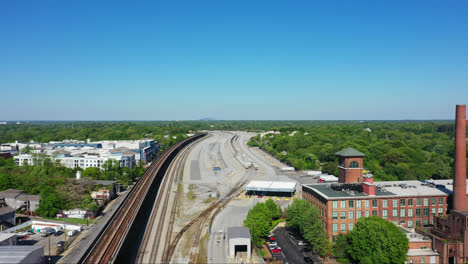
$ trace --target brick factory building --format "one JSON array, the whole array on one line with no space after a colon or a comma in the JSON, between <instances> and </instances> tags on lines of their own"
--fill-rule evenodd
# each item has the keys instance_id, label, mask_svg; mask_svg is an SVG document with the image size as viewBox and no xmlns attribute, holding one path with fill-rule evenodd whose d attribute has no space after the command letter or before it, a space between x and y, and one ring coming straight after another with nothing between
<instances>
[{"instance_id":1,"label":"brick factory building","mask_svg":"<svg viewBox=\"0 0 468 264\"><path fill-rule=\"evenodd\" d=\"M401 226L411 228L419 226L427 226L432 224L436 215L445 216L447 211L447 199L452 188L451 180L421 181L394 181L374 183L371 175L363 175L364 182L360 183L309 184L302 185L303 198L311 202L318 207L327 231L329 239L333 240L341 233L346 233L352 230L359 218L373 215L378 216Z\"/></svg>"},{"instance_id":2,"label":"brick factory building","mask_svg":"<svg viewBox=\"0 0 468 264\"><path fill-rule=\"evenodd\" d=\"M374 183L372 174L363 175L363 154L351 148L336 153L339 157L339 182L328 184L302 184L303 198L311 202L318 207L330 240L334 240L340 233L346 233L352 230L359 218L373 215L381 217L401 226L410 228L431 225L435 215L446 216L447 208L447 200L452 190L451 180L419 181L391 181Z\"/></svg>"},{"instance_id":3,"label":"brick factory building","mask_svg":"<svg viewBox=\"0 0 468 264\"><path fill-rule=\"evenodd\" d=\"M359 218L374 215L392 222L404 228L415 229L416 232L430 238L431 250L441 256L436 259L442 263L464 263L468 261L468 198L466 190L466 105L457 105L455 148L455 173L454 180L423 180L374 182L371 174L364 174L363 161L364 154L354 149L349 148L336 153L338 157L339 182L330 184L303 184L302 187L304 199L317 206L330 240L334 240L339 233L347 233L354 228ZM413 257L408 261L412 262L417 260L430 262L425 259L428 255L416 255L413 250ZM453 201L453 208L447 207ZM410 240L410 248L414 246Z\"/></svg>"}]
</instances>

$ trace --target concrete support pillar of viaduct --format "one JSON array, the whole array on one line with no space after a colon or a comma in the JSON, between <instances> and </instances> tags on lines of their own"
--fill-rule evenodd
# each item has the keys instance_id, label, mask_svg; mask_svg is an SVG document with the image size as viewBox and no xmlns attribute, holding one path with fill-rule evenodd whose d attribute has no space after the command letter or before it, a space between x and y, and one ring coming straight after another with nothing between
<instances>
[{"instance_id":1,"label":"concrete support pillar of viaduct","mask_svg":"<svg viewBox=\"0 0 468 264\"><path fill-rule=\"evenodd\" d=\"M464 212L468 211L468 198L466 192L466 121L466 105L456 105L456 118L455 127L456 131L455 138L455 163L453 197L453 210L458 211Z\"/></svg>"}]
</instances>

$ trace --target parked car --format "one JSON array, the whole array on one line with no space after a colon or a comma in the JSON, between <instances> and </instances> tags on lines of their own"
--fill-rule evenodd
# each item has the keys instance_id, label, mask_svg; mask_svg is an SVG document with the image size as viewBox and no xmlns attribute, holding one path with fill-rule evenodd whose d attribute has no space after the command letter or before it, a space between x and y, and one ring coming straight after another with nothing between
<instances>
[{"instance_id":1,"label":"parked car","mask_svg":"<svg viewBox=\"0 0 468 264\"><path fill-rule=\"evenodd\" d=\"M279 248L274 248L270 251L273 253L281 253L281 249Z\"/></svg>"},{"instance_id":2,"label":"parked car","mask_svg":"<svg viewBox=\"0 0 468 264\"><path fill-rule=\"evenodd\" d=\"M60 231L58 231L53 235L55 236L59 236L65 232L58 230Z\"/></svg>"},{"instance_id":3,"label":"parked car","mask_svg":"<svg viewBox=\"0 0 468 264\"><path fill-rule=\"evenodd\" d=\"M300 246L304 246L308 244L302 241L299 241L298 244Z\"/></svg>"},{"instance_id":4,"label":"parked car","mask_svg":"<svg viewBox=\"0 0 468 264\"><path fill-rule=\"evenodd\" d=\"M302 248L301 247L300 252L307 253L305 252L309 252L312 251L308 248Z\"/></svg>"},{"instance_id":5,"label":"parked car","mask_svg":"<svg viewBox=\"0 0 468 264\"><path fill-rule=\"evenodd\" d=\"M29 235L29 233L27 232L20 232L16 234L16 238L19 239L23 238Z\"/></svg>"},{"instance_id":6,"label":"parked car","mask_svg":"<svg viewBox=\"0 0 468 264\"><path fill-rule=\"evenodd\" d=\"M271 237L267 237L266 240L268 242L272 242L276 240L274 237L270 236Z\"/></svg>"},{"instance_id":7,"label":"parked car","mask_svg":"<svg viewBox=\"0 0 468 264\"><path fill-rule=\"evenodd\" d=\"M58 247L63 247L65 243L64 241L58 241L57 244Z\"/></svg>"},{"instance_id":8,"label":"parked car","mask_svg":"<svg viewBox=\"0 0 468 264\"><path fill-rule=\"evenodd\" d=\"M274 247L278 246L277 242L271 242L267 245L270 247Z\"/></svg>"},{"instance_id":9,"label":"parked car","mask_svg":"<svg viewBox=\"0 0 468 264\"><path fill-rule=\"evenodd\" d=\"M313 264L314 263L312 259L309 257L304 257L304 262Z\"/></svg>"}]
</instances>

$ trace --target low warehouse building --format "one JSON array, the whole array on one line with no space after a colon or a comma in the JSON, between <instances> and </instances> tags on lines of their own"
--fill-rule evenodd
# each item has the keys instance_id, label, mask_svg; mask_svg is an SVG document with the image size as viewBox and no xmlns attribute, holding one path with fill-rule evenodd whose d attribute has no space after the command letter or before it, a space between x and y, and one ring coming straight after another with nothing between
<instances>
[{"instance_id":1,"label":"low warehouse building","mask_svg":"<svg viewBox=\"0 0 468 264\"><path fill-rule=\"evenodd\" d=\"M229 249L229 258L234 259L237 253L238 252L242 251L243 252L247 252L247 257L251 259L251 238L249 230L247 227L231 227L228 229Z\"/></svg>"},{"instance_id":2,"label":"low warehouse building","mask_svg":"<svg viewBox=\"0 0 468 264\"><path fill-rule=\"evenodd\" d=\"M256 195L280 196L288 196L292 197L296 190L297 182L289 182L267 181L250 181L243 189L248 193Z\"/></svg>"},{"instance_id":3,"label":"low warehouse building","mask_svg":"<svg viewBox=\"0 0 468 264\"><path fill-rule=\"evenodd\" d=\"M17 263L44 263L44 248L37 246L0 246L0 263L10 263L8 264Z\"/></svg>"},{"instance_id":4,"label":"low warehouse building","mask_svg":"<svg viewBox=\"0 0 468 264\"><path fill-rule=\"evenodd\" d=\"M15 217L15 209L7 206L3 204L0 204L0 225L4 225L8 227L8 228L15 225L16 218Z\"/></svg>"},{"instance_id":5,"label":"low warehouse building","mask_svg":"<svg viewBox=\"0 0 468 264\"><path fill-rule=\"evenodd\" d=\"M0 192L0 199L4 199L4 203L9 206L15 209L16 210L22 208L26 210L27 211L34 211L38 208L40 201L40 196L38 195L31 195L21 190L13 189L9 189L4 191Z\"/></svg>"}]
</instances>

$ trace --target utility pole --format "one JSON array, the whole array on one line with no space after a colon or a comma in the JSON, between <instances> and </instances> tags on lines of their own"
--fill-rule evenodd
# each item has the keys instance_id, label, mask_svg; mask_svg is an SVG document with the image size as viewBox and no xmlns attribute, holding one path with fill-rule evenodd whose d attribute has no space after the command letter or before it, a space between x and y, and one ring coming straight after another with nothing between
<instances>
[{"instance_id":1,"label":"utility pole","mask_svg":"<svg viewBox=\"0 0 468 264\"><path fill-rule=\"evenodd\" d=\"M51 264L51 255L50 251L51 247L50 242L50 233L48 237L49 247L49 257L48 255L49 264Z\"/></svg>"},{"instance_id":2,"label":"utility pole","mask_svg":"<svg viewBox=\"0 0 468 264\"><path fill-rule=\"evenodd\" d=\"M67 235L66 220L65 215L63 215L64 223L64 230L65 236L64 251L65 251L67 239Z\"/></svg>"}]
</instances>

